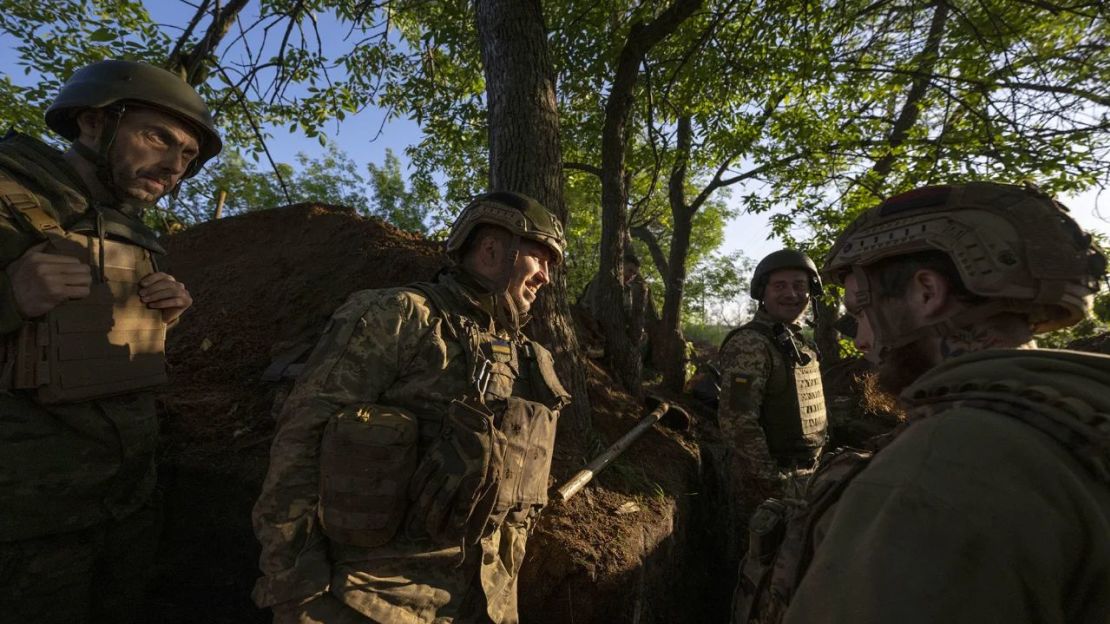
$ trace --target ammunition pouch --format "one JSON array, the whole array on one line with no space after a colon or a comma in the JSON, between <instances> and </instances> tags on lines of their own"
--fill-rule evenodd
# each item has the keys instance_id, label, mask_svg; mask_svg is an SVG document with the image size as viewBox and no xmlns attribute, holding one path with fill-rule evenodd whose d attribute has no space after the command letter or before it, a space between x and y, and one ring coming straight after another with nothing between
<instances>
[{"instance_id":1,"label":"ammunition pouch","mask_svg":"<svg viewBox=\"0 0 1110 624\"><path fill-rule=\"evenodd\" d=\"M440 437L429 446L409 485L409 497L413 504L409 514L409 533L415 537L426 535L438 544L452 546L476 543L482 536L501 482L506 442L504 434L496 428L494 414L483 405L471 400L453 400L449 407Z\"/></svg>"},{"instance_id":2,"label":"ammunition pouch","mask_svg":"<svg viewBox=\"0 0 1110 624\"><path fill-rule=\"evenodd\" d=\"M10 374L4 377L3 386L12 389L33 391L41 404L76 402L127 393L164 384L167 380L165 349L166 325L159 310L149 309L139 296L139 280L156 270L149 250L125 242L101 239L81 234L51 235L46 251L76 258L94 269L89 297L64 302L39 319L25 322L20 330L9 336L5 351L6 368L10 368Z\"/></svg>"},{"instance_id":3,"label":"ammunition pouch","mask_svg":"<svg viewBox=\"0 0 1110 624\"><path fill-rule=\"evenodd\" d=\"M416 418L404 410L380 405L354 405L343 409L328 422L322 438L320 464L321 469L318 516L324 533L335 542L365 547L379 546L392 540L404 518L407 506L406 490L417 464L419 426Z\"/></svg>"}]
</instances>

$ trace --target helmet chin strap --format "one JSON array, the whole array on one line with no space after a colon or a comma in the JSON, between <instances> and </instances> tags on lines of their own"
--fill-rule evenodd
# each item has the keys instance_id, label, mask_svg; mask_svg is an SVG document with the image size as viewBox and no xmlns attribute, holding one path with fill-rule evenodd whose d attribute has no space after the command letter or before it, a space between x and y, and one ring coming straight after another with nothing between
<instances>
[{"instance_id":1,"label":"helmet chin strap","mask_svg":"<svg viewBox=\"0 0 1110 624\"><path fill-rule=\"evenodd\" d=\"M494 296L494 303L495 319L499 325L515 334L519 332L522 324L521 320L522 314L508 290L513 273L519 254L520 236L514 234L505 254L505 258L498 277L495 281Z\"/></svg>"},{"instance_id":2,"label":"helmet chin strap","mask_svg":"<svg viewBox=\"0 0 1110 624\"><path fill-rule=\"evenodd\" d=\"M139 218L146 209L152 207L157 202L147 202L128 197L115 182L114 169L110 155L113 146L116 141L121 120L126 111L126 105L118 104L104 108L104 124L99 136L96 150L79 141L75 141L72 146L77 154L87 161L94 165L94 170L97 180L107 192L114 207L132 217Z\"/></svg>"}]
</instances>

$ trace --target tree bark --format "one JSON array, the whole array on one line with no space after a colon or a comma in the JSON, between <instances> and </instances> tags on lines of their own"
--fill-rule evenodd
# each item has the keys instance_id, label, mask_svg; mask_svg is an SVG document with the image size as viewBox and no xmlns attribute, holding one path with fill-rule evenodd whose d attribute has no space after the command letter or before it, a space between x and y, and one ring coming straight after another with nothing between
<instances>
[{"instance_id":1,"label":"tree bark","mask_svg":"<svg viewBox=\"0 0 1110 624\"><path fill-rule=\"evenodd\" d=\"M568 218L563 193L563 170L554 77L540 0L476 0L476 20L487 91L490 158L490 189L522 192L540 201L565 224ZM574 397L572 404L563 413L575 429L588 428L590 410L583 358L570 316L565 272L561 266L552 271L552 281L536 302L529 331L553 352L560 377Z\"/></svg>"},{"instance_id":2,"label":"tree bark","mask_svg":"<svg viewBox=\"0 0 1110 624\"><path fill-rule=\"evenodd\" d=\"M643 60L652 48L671 34L702 5L702 0L677 0L649 23L634 22L620 52L609 95L606 101L601 147L602 221L598 278L600 290L599 323L604 331L606 342L606 363L618 382L634 395L639 395L642 376L642 365L638 342L630 331L630 320L624 304L626 296L623 280L623 257L625 241L628 237L628 199L626 155L629 139L629 123L635 101L635 90Z\"/></svg>"},{"instance_id":3,"label":"tree bark","mask_svg":"<svg viewBox=\"0 0 1110 624\"><path fill-rule=\"evenodd\" d=\"M190 50L186 51L185 47L192 32L202 15L208 11L209 3L204 1L197 8L196 13L189 26L175 45L174 49L167 61L166 67L194 86L202 84L207 80L209 69L207 61L214 54L217 47L226 35L235 19L250 0L230 0L226 5L218 9L204 37Z\"/></svg>"},{"instance_id":4,"label":"tree bark","mask_svg":"<svg viewBox=\"0 0 1110 624\"><path fill-rule=\"evenodd\" d=\"M915 63L918 67L918 73L912 82L899 116L895 121L887 139L887 152L873 163L872 171L880 184L890 172L897 157L896 150L904 143L920 116L922 102L927 93L931 82L933 71L939 58L939 51L950 10L946 1L936 3L925 45L921 52L915 58Z\"/></svg>"},{"instance_id":5,"label":"tree bark","mask_svg":"<svg viewBox=\"0 0 1110 624\"><path fill-rule=\"evenodd\" d=\"M668 197L672 215L673 225L662 315L662 327L659 333L662 340L663 362L662 374L664 387L677 392L681 391L685 381L685 341L681 325L681 311L687 272L686 263L692 232L692 220L696 209L687 205L685 190L687 167L692 146L692 121L690 115L683 115L677 120L675 157L668 183Z\"/></svg>"}]
</instances>

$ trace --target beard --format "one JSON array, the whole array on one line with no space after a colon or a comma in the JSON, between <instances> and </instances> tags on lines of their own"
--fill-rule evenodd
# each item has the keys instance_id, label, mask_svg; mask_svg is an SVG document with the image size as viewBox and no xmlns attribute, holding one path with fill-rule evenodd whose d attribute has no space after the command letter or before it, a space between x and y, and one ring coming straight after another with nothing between
<instances>
[{"instance_id":1,"label":"beard","mask_svg":"<svg viewBox=\"0 0 1110 624\"><path fill-rule=\"evenodd\" d=\"M927 346L927 339L921 338L903 346L890 350L879 366L876 378L876 390L887 395L893 400L907 387L936 365Z\"/></svg>"}]
</instances>

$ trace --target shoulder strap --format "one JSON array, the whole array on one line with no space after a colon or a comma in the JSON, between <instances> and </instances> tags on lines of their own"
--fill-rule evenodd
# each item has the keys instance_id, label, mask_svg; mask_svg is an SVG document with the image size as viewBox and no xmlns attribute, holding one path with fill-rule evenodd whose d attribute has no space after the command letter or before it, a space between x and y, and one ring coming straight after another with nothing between
<instances>
[{"instance_id":1,"label":"shoulder strap","mask_svg":"<svg viewBox=\"0 0 1110 624\"><path fill-rule=\"evenodd\" d=\"M769 329L763 324L752 320L729 331L722 341L718 351L718 357L727 343L737 334L742 331L751 331L760 335L769 337Z\"/></svg>"},{"instance_id":2,"label":"shoulder strap","mask_svg":"<svg viewBox=\"0 0 1110 624\"><path fill-rule=\"evenodd\" d=\"M462 346L470 374L470 378L478 391L478 400L484 402L484 393L480 391L485 387L485 381L489 374L489 363L479 351L477 342L472 331L468 331L460 317L449 312L451 307L446 297L437 284L430 282L415 282L404 287L424 295L431 304L433 314L440 318L446 328Z\"/></svg>"},{"instance_id":3,"label":"shoulder strap","mask_svg":"<svg viewBox=\"0 0 1110 624\"><path fill-rule=\"evenodd\" d=\"M13 216L28 229L44 237L55 235L62 235L64 231L56 219L45 211L34 194L29 191L22 185L6 176L0 175L0 202L7 206Z\"/></svg>"}]
</instances>

